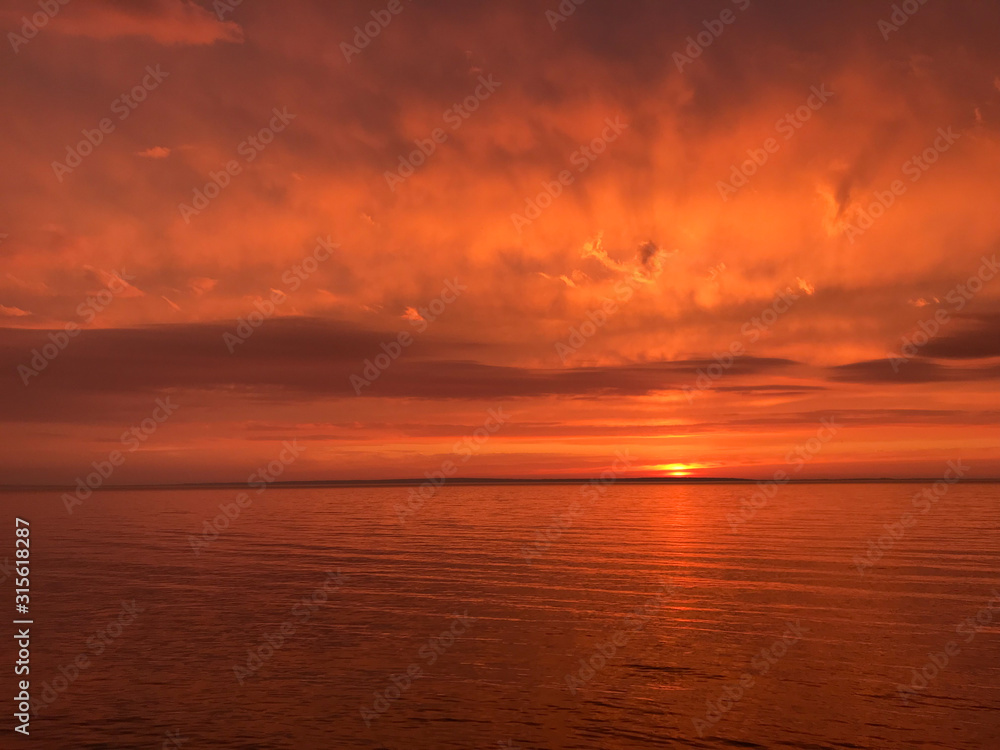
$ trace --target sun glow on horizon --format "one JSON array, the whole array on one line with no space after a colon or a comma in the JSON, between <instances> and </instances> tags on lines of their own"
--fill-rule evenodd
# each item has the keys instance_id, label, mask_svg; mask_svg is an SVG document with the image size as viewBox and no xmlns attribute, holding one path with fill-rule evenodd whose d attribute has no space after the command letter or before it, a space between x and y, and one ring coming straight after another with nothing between
<instances>
[{"instance_id":1,"label":"sun glow on horizon","mask_svg":"<svg viewBox=\"0 0 1000 750\"><path fill-rule=\"evenodd\" d=\"M669 464L661 464L650 467L652 469L659 472L665 473L670 476L681 477L691 476L693 471L698 469L707 468L708 464L694 463L673 463Z\"/></svg>"}]
</instances>

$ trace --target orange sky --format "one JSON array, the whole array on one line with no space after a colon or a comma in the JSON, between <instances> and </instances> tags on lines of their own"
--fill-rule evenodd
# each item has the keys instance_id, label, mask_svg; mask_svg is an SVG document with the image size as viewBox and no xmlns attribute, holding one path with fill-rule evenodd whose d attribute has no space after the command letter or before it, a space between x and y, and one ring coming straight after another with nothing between
<instances>
[{"instance_id":1,"label":"orange sky","mask_svg":"<svg viewBox=\"0 0 1000 750\"><path fill-rule=\"evenodd\" d=\"M234 6L182 0L70 2L34 28L37 1L4 4L0 161L0 341L4 483L72 482L117 448L126 454L111 483L243 480L295 438L305 448L283 479L421 477L473 444L455 476L593 476L629 450L634 474L771 477L832 418L839 430L801 461L796 477L940 476L948 459L970 463L973 477L999 476L1000 277L1000 189L1000 8L993 2L928 3L893 31L890 2L585 2L563 17L556 2L244 2ZM122 436L167 397L179 408L140 441ZM400 353L371 384L357 385L384 346ZM482 443L463 443L500 407L509 418ZM259 309L271 314L246 338L236 322ZM370 22L380 29L367 45L354 29ZM698 33L712 42L695 57Z\"/></svg>"}]
</instances>

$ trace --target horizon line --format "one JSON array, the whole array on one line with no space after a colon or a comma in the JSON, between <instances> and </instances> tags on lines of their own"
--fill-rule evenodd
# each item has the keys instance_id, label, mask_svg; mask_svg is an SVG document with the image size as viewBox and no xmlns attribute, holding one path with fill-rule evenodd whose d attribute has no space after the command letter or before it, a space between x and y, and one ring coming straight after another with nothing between
<instances>
[{"instance_id":1,"label":"horizon line","mask_svg":"<svg viewBox=\"0 0 1000 750\"><path fill-rule=\"evenodd\" d=\"M210 482L156 483L119 485L102 485L96 488L87 487L93 491L112 490L203 489L236 489L264 485L268 488L371 487L406 487L430 484L436 487L449 485L460 486L520 485L546 484L551 485L603 484L743 484L775 483L782 484L893 483L931 483L941 481L940 477L861 477L789 479L779 482L774 479L757 479L734 477L622 477L603 482L600 477L472 478L450 479L436 483L427 478L382 479L313 480L236 482L226 481ZM78 489L76 485L2 484L0 492L29 491L61 491ZM1000 478L966 478L948 483L990 484L1000 482Z\"/></svg>"}]
</instances>

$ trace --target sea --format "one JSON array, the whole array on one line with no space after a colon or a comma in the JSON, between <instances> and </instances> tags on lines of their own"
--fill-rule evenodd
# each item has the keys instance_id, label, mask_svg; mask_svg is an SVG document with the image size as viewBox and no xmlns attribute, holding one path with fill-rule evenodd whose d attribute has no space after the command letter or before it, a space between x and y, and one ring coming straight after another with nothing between
<instances>
[{"instance_id":1,"label":"sea","mask_svg":"<svg viewBox=\"0 0 1000 750\"><path fill-rule=\"evenodd\" d=\"M753 484L605 484L439 486L415 495L410 487L344 487L103 490L69 509L58 491L1 492L0 601L9 614L1 657L7 703L0 746L58 749L155 748L258 748L402 750L748 748L989 750L1000 745L1000 484L856 483L785 484L761 494ZM14 732L21 679L30 684L29 738ZM15 573L16 538L29 538L28 582ZM27 673L14 674L22 653L15 636L29 629ZM17 583L27 584L26 612L14 609Z\"/></svg>"}]
</instances>

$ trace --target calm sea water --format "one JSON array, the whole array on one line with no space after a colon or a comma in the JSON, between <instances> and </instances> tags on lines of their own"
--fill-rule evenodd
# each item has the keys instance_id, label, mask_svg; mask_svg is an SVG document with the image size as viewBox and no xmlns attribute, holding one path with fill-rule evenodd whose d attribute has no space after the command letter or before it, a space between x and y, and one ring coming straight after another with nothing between
<instances>
[{"instance_id":1,"label":"calm sea water","mask_svg":"<svg viewBox=\"0 0 1000 750\"><path fill-rule=\"evenodd\" d=\"M746 486L610 487L603 496L582 497L580 487L444 487L402 523L393 507L405 502L409 489L269 489L239 509L236 490L104 491L68 514L55 493L0 494L11 559L15 513L31 522L32 693L48 701L38 709L29 742L13 734L10 710L0 745L69 748L480 748L938 748L980 750L1000 745L1000 485L955 485L925 512L912 501L921 484L785 485L752 519L733 526ZM886 552L861 575L856 561L880 535ZM5 579L2 598L13 598L13 579ZM14 678L4 665L6 689L14 696ZM6 637L5 666L17 658ZM237 517L222 521L220 503Z\"/></svg>"}]
</instances>

